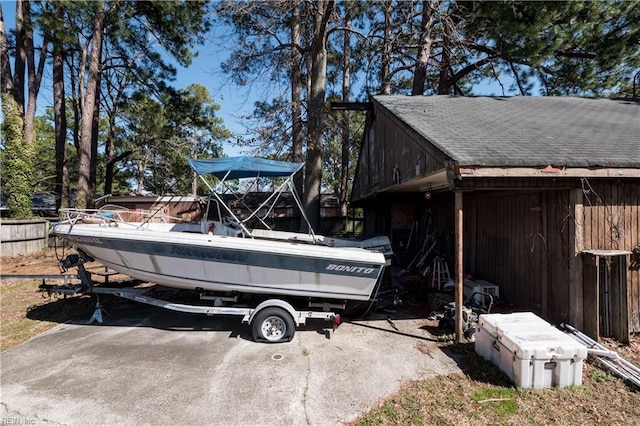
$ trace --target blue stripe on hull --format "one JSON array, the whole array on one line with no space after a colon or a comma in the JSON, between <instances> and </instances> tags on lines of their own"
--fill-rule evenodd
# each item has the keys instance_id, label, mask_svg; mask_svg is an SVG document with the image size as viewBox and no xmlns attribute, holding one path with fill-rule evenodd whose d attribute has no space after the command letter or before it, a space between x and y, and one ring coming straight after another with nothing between
<instances>
[{"instance_id":1,"label":"blue stripe on hull","mask_svg":"<svg viewBox=\"0 0 640 426\"><path fill-rule=\"evenodd\" d=\"M189 278L189 285L173 286L186 289L202 289L214 291L224 292L228 291L233 292L263 294L284 294L294 296L298 296L322 298L336 299L359 300L369 300L371 294L347 292L332 291L310 290L306 288L299 288L290 286L280 287L272 285L242 284L232 282L214 281ZM167 282L174 281L183 277L179 275L160 274L129 267L111 262L107 262L112 269L121 271L127 275L134 277L150 276L142 280L160 283L166 285ZM217 287L214 289L208 288L213 284Z\"/></svg>"},{"instance_id":2,"label":"blue stripe on hull","mask_svg":"<svg viewBox=\"0 0 640 426\"><path fill-rule=\"evenodd\" d=\"M60 234L107 266L138 279L178 288L192 289L201 288L214 291L227 291L351 300L368 300L385 266L377 263L316 257L307 255L309 246L299 245L301 255L254 251L249 248L230 248L175 242L142 241L129 238L115 238L103 236ZM175 259L180 266L170 267ZM346 253L341 249L337 249L336 255ZM209 240L204 244L213 244ZM227 272L219 273L224 268Z\"/></svg>"},{"instance_id":3,"label":"blue stripe on hull","mask_svg":"<svg viewBox=\"0 0 640 426\"><path fill-rule=\"evenodd\" d=\"M325 259L299 255L290 255L275 253L266 253L253 251L160 242L152 242L121 239L100 238L101 244L97 244L96 238L84 238L80 236L73 236L79 245L88 246L97 246L117 251L138 253L147 255L203 261L208 261L257 267L262 267L296 271L359 277L378 278L384 265L351 261L339 259Z\"/></svg>"}]
</instances>

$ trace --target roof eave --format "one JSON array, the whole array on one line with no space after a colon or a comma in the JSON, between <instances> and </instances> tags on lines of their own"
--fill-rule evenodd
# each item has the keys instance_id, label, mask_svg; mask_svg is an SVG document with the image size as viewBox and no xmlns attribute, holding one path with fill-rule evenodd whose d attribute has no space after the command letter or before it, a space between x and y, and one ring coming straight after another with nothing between
<instances>
[{"instance_id":1,"label":"roof eave","mask_svg":"<svg viewBox=\"0 0 640 426\"><path fill-rule=\"evenodd\" d=\"M506 167L484 166L466 166L458 165L455 169L454 173L458 178L491 177L559 177L578 178L582 177L605 178L640 178L640 168L628 167L610 168L560 167L549 165L542 167Z\"/></svg>"}]
</instances>

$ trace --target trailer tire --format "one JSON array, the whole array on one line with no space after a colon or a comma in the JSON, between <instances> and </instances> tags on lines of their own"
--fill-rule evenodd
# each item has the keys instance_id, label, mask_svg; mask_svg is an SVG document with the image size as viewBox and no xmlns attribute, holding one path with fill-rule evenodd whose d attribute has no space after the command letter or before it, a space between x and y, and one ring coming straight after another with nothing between
<instances>
[{"instance_id":1,"label":"trailer tire","mask_svg":"<svg viewBox=\"0 0 640 426\"><path fill-rule=\"evenodd\" d=\"M268 307L258 312L255 316L252 322L252 327L253 337L255 341L270 343L288 342L293 338L295 331L295 325L293 319L289 313L282 308L272 307Z\"/></svg>"}]
</instances>

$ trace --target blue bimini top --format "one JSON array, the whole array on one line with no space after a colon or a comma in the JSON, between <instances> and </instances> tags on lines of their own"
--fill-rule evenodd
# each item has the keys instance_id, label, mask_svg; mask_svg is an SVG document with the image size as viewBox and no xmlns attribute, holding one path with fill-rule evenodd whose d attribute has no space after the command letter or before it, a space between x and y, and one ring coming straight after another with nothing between
<instances>
[{"instance_id":1,"label":"blue bimini top","mask_svg":"<svg viewBox=\"0 0 640 426\"><path fill-rule=\"evenodd\" d=\"M220 179L226 178L229 179L235 179L255 177L280 177L293 175L303 167L304 163L297 163L280 161L244 156L235 157L206 159L188 159L188 163L195 172L200 175L210 174Z\"/></svg>"}]
</instances>

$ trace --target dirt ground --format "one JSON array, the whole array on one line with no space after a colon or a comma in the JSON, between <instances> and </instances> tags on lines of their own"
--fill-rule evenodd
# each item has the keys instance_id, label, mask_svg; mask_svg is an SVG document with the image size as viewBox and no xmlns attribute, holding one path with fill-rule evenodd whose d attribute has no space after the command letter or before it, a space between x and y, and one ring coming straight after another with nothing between
<instances>
[{"instance_id":1,"label":"dirt ground","mask_svg":"<svg viewBox=\"0 0 640 426\"><path fill-rule=\"evenodd\" d=\"M37 292L42 280L9 280L4 277L10 275L32 275L36 274L57 275L63 273L58 265L59 261L66 256L75 252L71 250L56 250L50 249L38 253L11 257L4 256L0 258L0 331L0 352L23 342L30 338L79 315L90 314L94 307L94 301L89 297L52 297L43 292ZM85 265L87 269L104 270L103 266L97 262L92 262ZM63 279L57 280L49 278L45 281L49 284L63 284ZM66 273L76 275L77 269L73 268ZM110 279L122 278L125 276L114 276ZM70 282L80 282L76 279Z\"/></svg>"},{"instance_id":2,"label":"dirt ground","mask_svg":"<svg viewBox=\"0 0 640 426\"><path fill-rule=\"evenodd\" d=\"M58 249L58 252L52 249L48 249L34 254L14 256L10 257L6 256L2 256L0 262L0 272L2 275L9 274L56 274L61 272L58 266L58 260L57 256L61 258L75 251Z\"/></svg>"}]
</instances>

